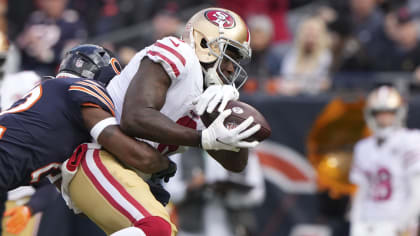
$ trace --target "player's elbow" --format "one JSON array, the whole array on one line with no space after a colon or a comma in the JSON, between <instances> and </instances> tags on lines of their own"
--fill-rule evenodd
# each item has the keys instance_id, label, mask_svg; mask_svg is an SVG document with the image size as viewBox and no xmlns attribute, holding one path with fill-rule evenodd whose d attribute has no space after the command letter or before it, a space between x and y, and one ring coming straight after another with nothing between
<instances>
[{"instance_id":1,"label":"player's elbow","mask_svg":"<svg viewBox=\"0 0 420 236\"><path fill-rule=\"evenodd\" d=\"M133 128L133 124L134 120L131 115L123 114L120 121L120 127L123 132L127 134L129 134L131 129L132 126Z\"/></svg>"},{"instance_id":2,"label":"player's elbow","mask_svg":"<svg viewBox=\"0 0 420 236\"><path fill-rule=\"evenodd\" d=\"M120 127L123 132L128 135L134 137L139 137L138 133L135 132L135 130L139 130L141 126L141 116L137 115L136 112L132 111L126 111L128 112L123 112L120 123Z\"/></svg>"}]
</instances>

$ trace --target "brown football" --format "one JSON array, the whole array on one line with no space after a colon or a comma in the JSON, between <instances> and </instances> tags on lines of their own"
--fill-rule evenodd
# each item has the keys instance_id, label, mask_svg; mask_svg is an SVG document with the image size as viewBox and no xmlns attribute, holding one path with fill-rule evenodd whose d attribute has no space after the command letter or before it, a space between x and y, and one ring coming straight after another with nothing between
<instances>
[{"instance_id":1,"label":"brown football","mask_svg":"<svg viewBox=\"0 0 420 236\"><path fill-rule=\"evenodd\" d=\"M254 118L254 122L250 127L257 124L261 124L261 129L256 133L247 139L245 141L253 141L255 140L262 141L268 138L271 134L271 130L270 126L264 117L260 112L250 105L246 103L239 101L229 101L225 109L232 109L231 115L226 118L224 123L227 128L234 128L248 118L248 117L253 116ZM219 114L217 108L211 113L206 112L200 117L205 126L207 127L216 119Z\"/></svg>"}]
</instances>

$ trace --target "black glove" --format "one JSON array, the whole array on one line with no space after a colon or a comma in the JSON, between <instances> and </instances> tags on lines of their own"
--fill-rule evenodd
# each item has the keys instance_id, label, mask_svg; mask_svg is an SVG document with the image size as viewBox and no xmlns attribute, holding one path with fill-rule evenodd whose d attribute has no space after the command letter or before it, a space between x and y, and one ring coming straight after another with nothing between
<instances>
[{"instance_id":1,"label":"black glove","mask_svg":"<svg viewBox=\"0 0 420 236\"><path fill-rule=\"evenodd\" d=\"M149 186L151 192L155 198L157 200L164 206L166 206L168 203L170 198L170 194L163 188L162 184L158 182L154 182L151 180L147 180L146 182Z\"/></svg>"},{"instance_id":2,"label":"black glove","mask_svg":"<svg viewBox=\"0 0 420 236\"><path fill-rule=\"evenodd\" d=\"M168 168L159 172L152 174L151 180L158 179L163 179L166 183L168 182L170 178L174 176L177 170L177 165L173 161L169 160L169 164Z\"/></svg>"}]
</instances>

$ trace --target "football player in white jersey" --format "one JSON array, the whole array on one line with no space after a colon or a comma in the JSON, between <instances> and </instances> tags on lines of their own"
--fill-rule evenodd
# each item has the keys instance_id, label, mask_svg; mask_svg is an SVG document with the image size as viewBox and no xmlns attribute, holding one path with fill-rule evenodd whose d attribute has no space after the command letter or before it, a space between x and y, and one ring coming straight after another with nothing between
<instances>
[{"instance_id":1,"label":"football player in white jersey","mask_svg":"<svg viewBox=\"0 0 420 236\"><path fill-rule=\"evenodd\" d=\"M249 32L245 23L236 13L225 9L209 8L198 12L187 22L182 40L175 37L166 37L138 52L120 74L106 87L115 105L116 115L122 129L126 134L148 142L163 154L168 155L181 151L183 146L201 147L227 169L236 172L242 171L246 166L248 158L248 149L257 146L257 141L249 142L244 140L260 130L260 125L252 126L253 116L249 118L235 128L229 129L224 126L224 119L231 114L231 110L224 111L227 101L239 99L238 89L245 82L247 75L241 65L242 61L250 59L251 53ZM176 227L172 224L164 207L155 199L160 197L153 195L146 182L149 177L118 161L104 151L90 150L84 154L81 168L69 176L73 176L71 182L67 179L63 181L69 183L67 192L74 210L81 211L100 226L106 233L114 236L127 235L168 236L176 234ZM219 105L220 114L209 127L205 128L198 117L205 112L211 112Z\"/></svg>"},{"instance_id":2,"label":"football player in white jersey","mask_svg":"<svg viewBox=\"0 0 420 236\"><path fill-rule=\"evenodd\" d=\"M373 90L368 97L365 112L365 117L369 128L373 131L373 135L358 142L355 146L353 164L350 174L350 180L359 187L352 202L351 217L351 236L382 236L417 235L418 214L420 207L420 132L416 130L410 130L404 127L404 123L407 109L401 96L396 89L388 86L383 86Z\"/></svg>"},{"instance_id":3,"label":"football player in white jersey","mask_svg":"<svg viewBox=\"0 0 420 236\"><path fill-rule=\"evenodd\" d=\"M228 100L238 99L239 94L236 88L240 87L246 80L247 74L240 64L243 60L247 60L251 57L250 36L247 27L240 17L231 11L217 8L211 8L200 11L187 22L182 40L175 37L166 37L138 52L121 73L108 85L107 89L116 105L116 114L124 131L129 135L156 142L152 144L165 154L177 151L179 146L201 146L206 150L210 150L213 157L220 161L226 168L239 171L243 169L247 155L247 148L256 146L257 142L246 142L241 140L258 131L259 126L252 127L242 135L237 135L249 126L252 121L252 117L243 124L239 129L229 130L222 125L224 117L229 115L231 111L225 111L215 123L201 133L198 116L203 114L205 109L210 113L221 100L223 104L218 108L221 112ZM213 150L228 150L233 152L213 152ZM223 158L226 153L230 158ZM246 148L239 151L238 148Z\"/></svg>"}]
</instances>

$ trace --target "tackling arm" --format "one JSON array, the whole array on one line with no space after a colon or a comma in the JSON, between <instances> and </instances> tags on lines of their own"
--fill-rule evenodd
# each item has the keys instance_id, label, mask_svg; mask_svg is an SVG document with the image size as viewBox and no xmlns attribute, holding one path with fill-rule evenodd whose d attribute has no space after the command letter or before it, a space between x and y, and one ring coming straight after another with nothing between
<instances>
[{"instance_id":1,"label":"tackling arm","mask_svg":"<svg viewBox=\"0 0 420 236\"><path fill-rule=\"evenodd\" d=\"M155 173L167 169L169 165L169 160L166 156L162 156L158 151L145 142L138 141L124 134L118 125L109 125L100 134L98 138L98 143L102 145L105 149L114 155L120 160L129 165L145 173ZM81 109L86 128L89 130L96 124L101 121L112 116L107 112L99 108L87 107L83 107Z\"/></svg>"}]
</instances>

